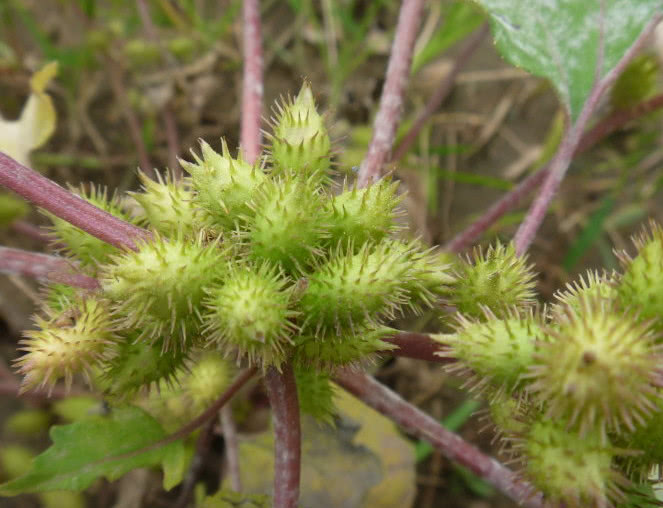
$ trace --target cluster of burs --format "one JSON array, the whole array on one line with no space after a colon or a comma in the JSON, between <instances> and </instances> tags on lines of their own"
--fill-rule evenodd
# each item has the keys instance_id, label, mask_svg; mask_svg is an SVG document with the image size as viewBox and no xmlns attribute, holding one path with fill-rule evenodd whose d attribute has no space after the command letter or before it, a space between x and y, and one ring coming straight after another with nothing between
<instances>
[{"instance_id":1,"label":"cluster of burs","mask_svg":"<svg viewBox=\"0 0 663 508\"><path fill-rule=\"evenodd\" d=\"M663 232L655 226L638 241L639 255L633 259L623 256L624 274L589 275L558 295L557 302L549 307L536 305L534 276L524 257L517 257L510 246L496 245L465 260L455 259L400 236L397 184L386 178L362 189L333 177L330 139L307 83L296 98L276 106L267 151L255 165L231 156L224 142L221 155L204 142L194 162L180 161L189 176L177 180L168 175L152 180L140 174L144 190L120 198L92 188L79 194L115 216L151 230L151 239L138 242L136 250L115 248L53 216L53 241L87 273L100 281L101 289L92 293L54 284L46 288L43 310L23 342L24 354L16 361L26 388L51 385L81 374L112 403L141 402L167 420L167 410L189 417L220 395L237 364L279 369L286 361L294 366L301 409L323 420L333 415L331 376L336 366L360 363L390 348L388 324L393 318L446 304L455 306L459 313L442 323L448 333L438 335L453 371L464 371L471 386L487 396L492 417L503 438L504 448L551 503L582 506L621 504L645 505L652 492L647 482L655 465L663 459L663 412L659 316L663 311Z\"/></svg>"}]
</instances>

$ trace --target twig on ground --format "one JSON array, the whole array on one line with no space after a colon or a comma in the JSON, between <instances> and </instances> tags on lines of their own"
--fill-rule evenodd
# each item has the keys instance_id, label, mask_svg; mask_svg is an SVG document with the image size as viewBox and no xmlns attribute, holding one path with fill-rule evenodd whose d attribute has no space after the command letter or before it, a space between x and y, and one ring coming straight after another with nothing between
<instances>
[{"instance_id":1,"label":"twig on ground","mask_svg":"<svg viewBox=\"0 0 663 508\"><path fill-rule=\"evenodd\" d=\"M454 433L447 430L432 418L404 400L400 396L371 377L363 373L344 369L337 372L336 381L344 388L368 405L391 419L419 438L427 440L446 457L466 467L475 474L521 505L530 508L541 508L543 504L542 494L536 492L532 485L520 479L511 471L492 458L488 457Z\"/></svg>"},{"instance_id":2,"label":"twig on ground","mask_svg":"<svg viewBox=\"0 0 663 508\"><path fill-rule=\"evenodd\" d=\"M237 433L231 407L227 405L220 410L220 418L225 447L226 456L231 487L236 492L241 492L242 488L241 479L239 459L239 452L237 438Z\"/></svg>"},{"instance_id":3,"label":"twig on ground","mask_svg":"<svg viewBox=\"0 0 663 508\"><path fill-rule=\"evenodd\" d=\"M45 177L21 164L0 151L0 184L15 192L34 204L65 220L73 225L106 242L120 248L135 248L135 239L147 239L152 236L149 232L126 222L100 209Z\"/></svg>"},{"instance_id":4,"label":"twig on ground","mask_svg":"<svg viewBox=\"0 0 663 508\"><path fill-rule=\"evenodd\" d=\"M188 471L182 485L179 496L175 503L175 508L186 508L188 505L194 491L195 486L209 454L211 441L214 435L215 420L212 418L201 432L196 443L195 453Z\"/></svg>"},{"instance_id":5,"label":"twig on ground","mask_svg":"<svg viewBox=\"0 0 663 508\"><path fill-rule=\"evenodd\" d=\"M364 187L379 179L384 163L389 160L398 125L402 116L403 98L410 73L413 50L422 15L424 0L403 0L400 11L395 36L387 69L385 82L378 111L374 121L373 135L366 155L360 166L358 177L358 187Z\"/></svg>"},{"instance_id":6,"label":"twig on ground","mask_svg":"<svg viewBox=\"0 0 663 508\"><path fill-rule=\"evenodd\" d=\"M264 378L264 382L272 410L272 417L275 447L273 508L294 508L298 507L301 458L301 434L299 416L299 408L296 385L292 366L288 364L281 368L281 373L273 367L269 368Z\"/></svg>"},{"instance_id":7,"label":"twig on ground","mask_svg":"<svg viewBox=\"0 0 663 508\"><path fill-rule=\"evenodd\" d=\"M243 44L244 64L242 94L240 146L245 159L252 164L256 161L260 153L261 137L260 123L262 108L263 86L263 61L262 38L259 0L243 0Z\"/></svg>"}]
</instances>

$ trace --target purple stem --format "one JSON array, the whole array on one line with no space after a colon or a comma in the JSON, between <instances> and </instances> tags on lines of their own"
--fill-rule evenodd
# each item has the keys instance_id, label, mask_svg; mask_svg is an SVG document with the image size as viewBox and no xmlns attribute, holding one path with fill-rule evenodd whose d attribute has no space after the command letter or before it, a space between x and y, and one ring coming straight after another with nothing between
<instances>
[{"instance_id":1,"label":"purple stem","mask_svg":"<svg viewBox=\"0 0 663 508\"><path fill-rule=\"evenodd\" d=\"M242 95L242 107L240 143L245 159L252 164L256 161L260 153L261 137L260 123L262 108L263 86L263 57L259 0L243 0L243 29L244 63Z\"/></svg>"},{"instance_id":2,"label":"purple stem","mask_svg":"<svg viewBox=\"0 0 663 508\"><path fill-rule=\"evenodd\" d=\"M453 359L439 356L435 354L442 350L443 345L431 339L428 334L412 332L400 332L398 334L384 338L383 340L398 347L398 349L389 350L385 353L402 357L422 360L439 363L449 363L454 361Z\"/></svg>"},{"instance_id":3,"label":"purple stem","mask_svg":"<svg viewBox=\"0 0 663 508\"><path fill-rule=\"evenodd\" d=\"M466 467L475 474L494 486L503 493L521 505L530 508L541 508L543 504L542 495L535 490L533 486L519 478L511 471L492 458L485 455L475 447L466 442L459 436L443 427L431 417L402 399L399 395L364 373L344 369L337 372L336 381L344 388L368 405L394 421L417 437L428 441L446 457Z\"/></svg>"},{"instance_id":4,"label":"purple stem","mask_svg":"<svg viewBox=\"0 0 663 508\"><path fill-rule=\"evenodd\" d=\"M47 281L61 283L89 290L96 290L101 287L96 279L77 272L75 266L69 261L63 258L6 247L0 247L0 273L14 274L31 277L41 281Z\"/></svg>"},{"instance_id":5,"label":"purple stem","mask_svg":"<svg viewBox=\"0 0 663 508\"><path fill-rule=\"evenodd\" d=\"M272 366L268 370L264 377L264 384L266 388L272 410L275 447L273 508L294 508L298 507L301 459L301 437L297 391L292 366L288 364L283 366L281 373Z\"/></svg>"},{"instance_id":6,"label":"purple stem","mask_svg":"<svg viewBox=\"0 0 663 508\"><path fill-rule=\"evenodd\" d=\"M561 142L557 152L551 161L548 174L538 195L531 206L523 222L516 233L514 240L515 250L518 255L525 253L532 242L545 216L547 210L567 171L576 150L580 142L582 134L591 116L597 107L602 96L605 92L614 82L631 60L643 46L663 16L658 14L645 27L641 33L615 66L600 80L596 82L574 125L569 126ZM600 47L596 65L602 66L603 47Z\"/></svg>"},{"instance_id":7,"label":"purple stem","mask_svg":"<svg viewBox=\"0 0 663 508\"><path fill-rule=\"evenodd\" d=\"M478 48L482 41L490 31L488 24L485 24L469 38L455 59L452 68L431 97L423 110L418 116L410 129L397 146L394 151L391 161L398 161L407 153L416 139L422 129L431 117L439 108L443 102L448 96L452 90L457 76L474 52Z\"/></svg>"},{"instance_id":8,"label":"purple stem","mask_svg":"<svg viewBox=\"0 0 663 508\"><path fill-rule=\"evenodd\" d=\"M24 166L4 153L0 151L0 184L12 190L37 206L41 207L75 226L104 241L119 248L136 248L135 239L145 240L151 238L150 233L145 230L128 223L100 209L36 172Z\"/></svg>"},{"instance_id":9,"label":"purple stem","mask_svg":"<svg viewBox=\"0 0 663 508\"><path fill-rule=\"evenodd\" d=\"M403 0L400 11L395 36L387 69L385 82L380 102L379 109L374 121L373 136L370 143L367 154L360 167L358 177L358 187L364 187L379 179L383 165L389 159L397 128L402 115L403 99L410 72L413 50L423 10L424 0Z\"/></svg>"}]
</instances>

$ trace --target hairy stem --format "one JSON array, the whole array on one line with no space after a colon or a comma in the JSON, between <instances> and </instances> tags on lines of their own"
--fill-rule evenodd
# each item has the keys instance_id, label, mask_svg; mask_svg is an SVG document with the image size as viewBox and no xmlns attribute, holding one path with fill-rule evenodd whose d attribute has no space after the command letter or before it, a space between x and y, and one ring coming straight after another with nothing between
<instances>
[{"instance_id":1,"label":"hairy stem","mask_svg":"<svg viewBox=\"0 0 663 508\"><path fill-rule=\"evenodd\" d=\"M0 184L15 192L34 204L65 220L73 225L110 244L122 248L135 248L134 239L147 239L151 236L149 232L119 219L89 203L80 197L64 189L52 181L16 161L4 153L0 151Z\"/></svg>"},{"instance_id":2,"label":"hairy stem","mask_svg":"<svg viewBox=\"0 0 663 508\"><path fill-rule=\"evenodd\" d=\"M447 430L432 418L404 400L400 396L371 377L363 373L344 369L337 372L336 381L344 388L368 405L390 418L416 436L428 441L446 457L466 467L478 476L494 486L503 493L521 505L530 508L539 508L543 506L542 495L536 492L533 486L517 477L514 473L495 460L487 456L455 434Z\"/></svg>"},{"instance_id":3,"label":"hairy stem","mask_svg":"<svg viewBox=\"0 0 663 508\"><path fill-rule=\"evenodd\" d=\"M294 508L298 507L301 458L301 437L297 391L292 366L288 364L283 366L281 372L270 366L264 378L264 382L271 406L275 445L274 478L274 485L273 504L274 508Z\"/></svg>"},{"instance_id":4,"label":"hairy stem","mask_svg":"<svg viewBox=\"0 0 663 508\"><path fill-rule=\"evenodd\" d=\"M422 129L431 117L439 108L443 102L449 95L453 88L456 77L490 31L488 24L484 24L480 29L470 36L456 58L451 68L434 93L430 98L423 110L418 115L410 129L394 150L391 160L396 161L400 160L409 150Z\"/></svg>"},{"instance_id":5,"label":"hairy stem","mask_svg":"<svg viewBox=\"0 0 663 508\"><path fill-rule=\"evenodd\" d=\"M395 356L422 360L439 363L449 363L454 361L454 359L439 356L435 354L442 350L442 344L431 339L428 334L413 332L400 332L396 334L385 338L382 340L398 347L398 349L393 349L386 352Z\"/></svg>"},{"instance_id":6,"label":"hairy stem","mask_svg":"<svg viewBox=\"0 0 663 508\"><path fill-rule=\"evenodd\" d=\"M252 164L256 161L260 153L261 137L260 123L262 107L263 87L263 55L259 0L243 0L243 30L244 60L240 143L245 159Z\"/></svg>"},{"instance_id":7,"label":"hairy stem","mask_svg":"<svg viewBox=\"0 0 663 508\"><path fill-rule=\"evenodd\" d=\"M516 254L521 255L526 252L544 219L547 210L567 171L576 150L580 142L582 133L590 118L596 109L603 94L614 82L630 61L643 46L663 16L658 15L647 24L641 33L615 66L601 79L596 81L592 90L575 123L569 126L555 155L550 164L549 172L538 195L532 204L524 220L516 233L514 240ZM603 48L601 43L597 60L601 65Z\"/></svg>"},{"instance_id":8,"label":"hairy stem","mask_svg":"<svg viewBox=\"0 0 663 508\"><path fill-rule=\"evenodd\" d=\"M385 82L378 111L374 121L373 135L369 145L367 154L360 167L358 177L358 186L363 187L379 179L384 163L389 160L398 125L402 115L403 99L410 72L411 64L415 41L422 15L424 0L403 0L400 11L395 36L387 69Z\"/></svg>"},{"instance_id":9,"label":"hairy stem","mask_svg":"<svg viewBox=\"0 0 663 508\"><path fill-rule=\"evenodd\" d=\"M100 288L98 281L77 271L75 265L70 261L59 257L6 247L0 247L0 272L8 274L15 274L30 277L38 280L61 283L89 290L95 290Z\"/></svg>"}]
</instances>

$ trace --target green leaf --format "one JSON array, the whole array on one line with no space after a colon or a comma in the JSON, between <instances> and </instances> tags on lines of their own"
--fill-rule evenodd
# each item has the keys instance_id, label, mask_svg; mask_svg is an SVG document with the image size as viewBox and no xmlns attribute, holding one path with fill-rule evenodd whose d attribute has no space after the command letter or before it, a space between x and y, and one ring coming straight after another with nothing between
<instances>
[{"instance_id":1,"label":"green leaf","mask_svg":"<svg viewBox=\"0 0 663 508\"><path fill-rule=\"evenodd\" d=\"M7 496L56 490L83 490L98 478L104 476L110 481L114 481L129 471L136 468L163 465L165 472L164 488L172 487L182 463L182 456L185 452L181 441L162 446L140 453L135 453L165 437L165 433L158 422L141 409L134 407L113 409L109 416L99 416L68 425L52 427L50 433L53 445L35 459L29 472L0 486L0 495Z\"/></svg>"},{"instance_id":2,"label":"green leaf","mask_svg":"<svg viewBox=\"0 0 663 508\"><path fill-rule=\"evenodd\" d=\"M639 35L648 21L663 8L663 0L476 0L489 14L496 44L503 56L511 63L535 75L548 78L553 84L574 123L593 88L602 31L604 35L604 57L600 72L601 79L613 68ZM601 4L605 6L602 13Z\"/></svg>"},{"instance_id":3,"label":"green leaf","mask_svg":"<svg viewBox=\"0 0 663 508\"><path fill-rule=\"evenodd\" d=\"M464 1L455 1L443 11L443 21L440 27L422 49L414 56L411 73L414 75L418 70L432 60L436 58L453 45L468 35L483 22L484 16L477 10L475 6Z\"/></svg>"}]
</instances>

